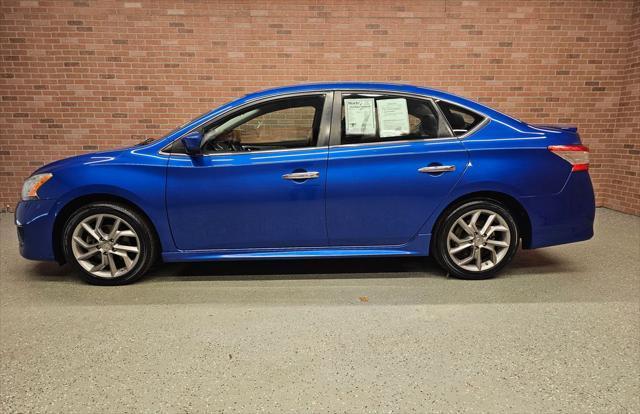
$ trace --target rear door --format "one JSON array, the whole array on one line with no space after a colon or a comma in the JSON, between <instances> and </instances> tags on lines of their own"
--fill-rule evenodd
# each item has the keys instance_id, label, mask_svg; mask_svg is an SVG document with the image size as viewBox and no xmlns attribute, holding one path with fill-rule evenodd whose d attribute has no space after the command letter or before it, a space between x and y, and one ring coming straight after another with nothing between
<instances>
[{"instance_id":1,"label":"rear door","mask_svg":"<svg viewBox=\"0 0 640 414\"><path fill-rule=\"evenodd\" d=\"M326 246L325 191L328 134L332 93L283 98L248 106L202 128L205 136L204 156L187 156L178 149L170 156L167 177L167 209L172 232L177 247L183 250L279 248Z\"/></svg>"},{"instance_id":2,"label":"rear door","mask_svg":"<svg viewBox=\"0 0 640 414\"><path fill-rule=\"evenodd\" d=\"M327 174L327 224L329 244L335 246L401 245L411 241L428 218L456 184L467 166L468 156L463 144L455 137L441 113L431 100L415 97L369 92L365 93L344 92L336 93Z\"/></svg>"}]
</instances>

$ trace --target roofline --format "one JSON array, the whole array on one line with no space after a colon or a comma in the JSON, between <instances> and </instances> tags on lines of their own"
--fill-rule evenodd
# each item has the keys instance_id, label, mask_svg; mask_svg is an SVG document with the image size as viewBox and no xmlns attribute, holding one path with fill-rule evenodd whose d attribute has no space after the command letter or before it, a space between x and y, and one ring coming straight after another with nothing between
<instances>
[{"instance_id":1,"label":"roofline","mask_svg":"<svg viewBox=\"0 0 640 414\"><path fill-rule=\"evenodd\" d=\"M164 142L171 141L188 130L192 129L195 124L206 122L224 112L253 101L284 95L313 92L327 92L336 90L357 91L372 91L389 92L428 96L437 99L442 99L480 113L492 119L500 121L501 123L523 125L523 122L504 114L489 107L458 95L436 89L403 84L368 82L329 82L325 83L310 83L278 87L264 90L245 95L222 105L190 121L153 143L148 147L164 147Z\"/></svg>"},{"instance_id":2,"label":"roofline","mask_svg":"<svg viewBox=\"0 0 640 414\"><path fill-rule=\"evenodd\" d=\"M492 108L472 100L456 94L438 89L407 84L390 83L380 82L322 82L320 83L309 83L278 87L263 90L248 94L237 100L240 101L246 101L271 97L280 95L311 92L320 92L338 90L366 90L381 91L419 95L424 95L438 99L442 99L468 108L483 114L488 117L508 123L524 124L522 121L500 112Z\"/></svg>"},{"instance_id":3,"label":"roofline","mask_svg":"<svg viewBox=\"0 0 640 414\"><path fill-rule=\"evenodd\" d=\"M407 84L376 82L320 82L318 83L308 83L270 88L244 95L243 98L250 99L256 99L283 94L291 94L307 92L319 92L337 90L366 90L370 89L394 92L399 92L430 95L443 95L464 99L463 97L444 91L438 89L411 85Z\"/></svg>"}]
</instances>

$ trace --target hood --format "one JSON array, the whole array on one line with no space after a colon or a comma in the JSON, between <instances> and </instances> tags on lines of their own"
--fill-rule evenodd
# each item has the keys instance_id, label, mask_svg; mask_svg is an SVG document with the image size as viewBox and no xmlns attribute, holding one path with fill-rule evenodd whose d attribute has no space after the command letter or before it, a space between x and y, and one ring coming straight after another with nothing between
<instances>
[{"instance_id":1,"label":"hood","mask_svg":"<svg viewBox=\"0 0 640 414\"><path fill-rule=\"evenodd\" d=\"M120 156L127 149L121 149L117 150L114 150L90 153L70 157L47 164L37 169L33 174L52 172L65 168L78 165L96 163L111 161Z\"/></svg>"}]
</instances>

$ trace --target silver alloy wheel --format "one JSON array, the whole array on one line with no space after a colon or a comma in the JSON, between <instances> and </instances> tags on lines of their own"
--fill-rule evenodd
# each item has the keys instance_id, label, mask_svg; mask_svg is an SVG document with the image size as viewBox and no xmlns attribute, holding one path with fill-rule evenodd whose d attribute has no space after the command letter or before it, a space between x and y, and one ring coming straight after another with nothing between
<instances>
[{"instance_id":1,"label":"silver alloy wheel","mask_svg":"<svg viewBox=\"0 0 640 414\"><path fill-rule=\"evenodd\" d=\"M124 275L132 269L138 261L140 256L140 242L138 236L131 226L122 218L109 214L95 214L83 219L75 228L72 237L72 252L77 261L83 268L94 276L104 278L113 278Z\"/></svg>"},{"instance_id":2,"label":"silver alloy wheel","mask_svg":"<svg viewBox=\"0 0 640 414\"><path fill-rule=\"evenodd\" d=\"M484 209L477 209L466 213L455 221L448 234L447 241L447 251L449 256L456 265L465 270L472 272L477 272L490 270L503 260L509 250L511 239L511 234L506 220L496 212Z\"/></svg>"}]
</instances>

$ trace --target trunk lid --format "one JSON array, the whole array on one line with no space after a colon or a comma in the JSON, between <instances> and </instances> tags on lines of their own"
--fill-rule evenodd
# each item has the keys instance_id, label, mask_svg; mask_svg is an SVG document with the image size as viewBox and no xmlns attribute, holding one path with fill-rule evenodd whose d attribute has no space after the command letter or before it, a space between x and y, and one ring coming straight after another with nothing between
<instances>
[{"instance_id":1,"label":"trunk lid","mask_svg":"<svg viewBox=\"0 0 640 414\"><path fill-rule=\"evenodd\" d=\"M577 126L573 124L531 124L529 125L535 128L552 131L565 131L575 133L577 133Z\"/></svg>"}]
</instances>

